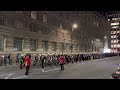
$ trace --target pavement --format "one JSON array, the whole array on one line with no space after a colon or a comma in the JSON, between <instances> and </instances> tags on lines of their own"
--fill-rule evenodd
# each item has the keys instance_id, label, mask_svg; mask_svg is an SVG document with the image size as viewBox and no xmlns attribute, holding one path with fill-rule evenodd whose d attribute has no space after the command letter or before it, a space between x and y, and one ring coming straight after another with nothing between
<instances>
[{"instance_id":1,"label":"pavement","mask_svg":"<svg viewBox=\"0 0 120 90\"><path fill-rule=\"evenodd\" d=\"M118 56L113 56L115 57L110 57L106 58L93 60L89 61L79 62L71 64L70 62L70 64L66 64L65 66L65 70L63 71L60 70L60 66L56 66L52 67L49 66L42 69L41 67L37 65L38 66L32 66L30 67L30 71L29 75L25 75L25 68L21 69L20 70L18 65L16 65L0 67L0 79L111 79L111 74L117 70L117 66L120 62L120 57Z\"/></svg>"}]
</instances>

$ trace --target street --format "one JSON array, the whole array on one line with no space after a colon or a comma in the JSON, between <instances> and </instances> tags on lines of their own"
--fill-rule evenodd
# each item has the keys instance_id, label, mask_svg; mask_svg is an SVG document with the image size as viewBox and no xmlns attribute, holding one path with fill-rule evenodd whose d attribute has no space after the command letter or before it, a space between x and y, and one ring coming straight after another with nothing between
<instances>
[{"instance_id":1,"label":"street","mask_svg":"<svg viewBox=\"0 0 120 90\"><path fill-rule=\"evenodd\" d=\"M25 68L21 69L20 70L18 65L16 65L8 67L0 67L0 79L111 79L111 74L117 70L117 66L120 62L120 57L118 56L113 56L115 57L110 57L106 58L93 60L89 61L79 62L71 64L70 62L70 64L66 64L65 66L65 70L63 71L60 70L60 66L48 67L43 68L43 69L39 66L31 66L29 75L25 75Z\"/></svg>"}]
</instances>

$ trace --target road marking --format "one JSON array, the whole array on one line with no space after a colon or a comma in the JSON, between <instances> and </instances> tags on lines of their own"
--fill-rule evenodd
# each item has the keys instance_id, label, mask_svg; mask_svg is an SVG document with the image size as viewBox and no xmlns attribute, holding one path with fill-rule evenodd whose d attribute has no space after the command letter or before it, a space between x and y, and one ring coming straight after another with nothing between
<instances>
[{"instance_id":1,"label":"road marking","mask_svg":"<svg viewBox=\"0 0 120 90\"><path fill-rule=\"evenodd\" d=\"M13 79L17 79L26 77L28 76L20 76L22 77L11 78Z\"/></svg>"},{"instance_id":2,"label":"road marking","mask_svg":"<svg viewBox=\"0 0 120 90\"><path fill-rule=\"evenodd\" d=\"M47 72L56 70L60 70L60 68L56 68L54 69L48 70L46 71L42 69L43 72Z\"/></svg>"},{"instance_id":3,"label":"road marking","mask_svg":"<svg viewBox=\"0 0 120 90\"><path fill-rule=\"evenodd\" d=\"M14 74L16 73L10 73L12 74L7 74L9 75L5 78L3 79L7 79Z\"/></svg>"},{"instance_id":4,"label":"road marking","mask_svg":"<svg viewBox=\"0 0 120 90\"><path fill-rule=\"evenodd\" d=\"M10 75L8 74L2 74L4 75L0 75L1 76Z\"/></svg>"}]
</instances>

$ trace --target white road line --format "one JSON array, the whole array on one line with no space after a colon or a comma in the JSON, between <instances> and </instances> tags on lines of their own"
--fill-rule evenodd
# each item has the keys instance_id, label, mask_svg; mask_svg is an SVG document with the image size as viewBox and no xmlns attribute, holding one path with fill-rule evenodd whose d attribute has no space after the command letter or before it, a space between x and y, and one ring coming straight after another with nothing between
<instances>
[{"instance_id":1,"label":"white road line","mask_svg":"<svg viewBox=\"0 0 120 90\"><path fill-rule=\"evenodd\" d=\"M11 76L16 73L12 73L10 74L5 78L3 79L9 79L7 78Z\"/></svg>"},{"instance_id":2,"label":"white road line","mask_svg":"<svg viewBox=\"0 0 120 90\"><path fill-rule=\"evenodd\" d=\"M11 78L13 79L17 79L26 77L28 76L20 76L22 77Z\"/></svg>"},{"instance_id":3,"label":"white road line","mask_svg":"<svg viewBox=\"0 0 120 90\"><path fill-rule=\"evenodd\" d=\"M42 69L43 72L47 72L56 70L60 70L60 68L54 68L56 69L48 70L46 71Z\"/></svg>"},{"instance_id":4,"label":"white road line","mask_svg":"<svg viewBox=\"0 0 120 90\"><path fill-rule=\"evenodd\" d=\"M4 75L0 75L1 76L10 75L8 74L2 74Z\"/></svg>"}]
</instances>

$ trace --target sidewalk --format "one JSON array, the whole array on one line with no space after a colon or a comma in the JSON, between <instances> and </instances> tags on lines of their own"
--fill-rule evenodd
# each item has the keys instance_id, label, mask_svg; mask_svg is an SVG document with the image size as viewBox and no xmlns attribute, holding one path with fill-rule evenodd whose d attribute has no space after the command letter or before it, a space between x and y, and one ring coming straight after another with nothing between
<instances>
[{"instance_id":1,"label":"sidewalk","mask_svg":"<svg viewBox=\"0 0 120 90\"><path fill-rule=\"evenodd\" d=\"M8 64L4 65L4 63L1 67L0 65L0 68L6 68L14 66L18 66L19 64L14 63L11 65Z\"/></svg>"}]
</instances>

